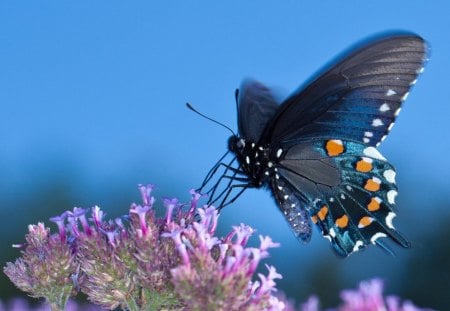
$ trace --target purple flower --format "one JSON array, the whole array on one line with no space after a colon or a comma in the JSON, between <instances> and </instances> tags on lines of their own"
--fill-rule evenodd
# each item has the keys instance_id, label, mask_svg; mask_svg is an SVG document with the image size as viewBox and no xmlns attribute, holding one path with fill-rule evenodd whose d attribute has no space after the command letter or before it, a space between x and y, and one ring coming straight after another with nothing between
<instances>
[{"instance_id":1,"label":"purple flower","mask_svg":"<svg viewBox=\"0 0 450 311\"><path fill-rule=\"evenodd\" d=\"M57 216L50 218L50 222L51 221L56 223L59 230L60 237L61 241L65 241L66 239L66 232L64 224L65 221L67 216L68 216L69 212L65 211L67 212L65 212L59 216Z\"/></svg>"},{"instance_id":2,"label":"purple flower","mask_svg":"<svg viewBox=\"0 0 450 311\"><path fill-rule=\"evenodd\" d=\"M173 284L177 293L188 309L199 310L280 310L284 309L284 304L271 294L275 291L275 279L282 277L270 266L268 276L258 275L262 282L252 281L256 267L262 257L260 248L245 248L246 244L254 230L250 227L243 225L233 228L232 232L224 239L220 239L214 236L217 225L218 213L213 207L198 208L197 213L200 217L200 221L180 228L176 231L172 231L170 235L180 253L182 264L171 270ZM263 249L266 254L268 248L278 245L267 238L261 238ZM182 241L183 236L186 240Z\"/></svg>"},{"instance_id":3,"label":"purple flower","mask_svg":"<svg viewBox=\"0 0 450 311\"><path fill-rule=\"evenodd\" d=\"M17 287L31 296L37 298L45 298L48 303L56 308L62 309L65 305L73 290L74 290L71 275L75 273L77 268L77 264L71 248L66 239L62 239L60 234L56 234L50 235L50 230L41 223L37 225L29 225L29 232L26 236L26 245L22 252L22 256L13 263L9 262L4 268L4 272ZM61 226L60 220L65 216L61 216L56 218L57 223Z\"/></svg>"},{"instance_id":4,"label":"purple flower","mask_svg":"<svg viewBox=\"0 0 450 311\"><path fill-rule=\"evenodd\" d=\"M382 310L389 311L420 311L431 310L429 309L424 309L416 307L410 301L401 302L400 298L393 296L383 297L383 282L379 279L376 278L371 280L361 282L356 290L343 290L340 295L343 302L337 309L333 309L331 310L344 311L378 311ZM319 311L319 302L317 297L313 296L308 299L308 301L301 306L301 311Z\"/></svg>"},{"instance_id":5,"label":"purple flower","mask_svg":"<svg viewBox=\"0 0 450 311\"><path fill-rule=\"evenodd\" d=\"M202 197L206 196L198 192L194 189L192 189L190 190L191 198L191 206L188 213L189 217L193 217L199 201L201 197Z\"/></svg>"},{"instance_id":6,"label":"purple flower","mask_svg":"<svg viewBox=\"0 0 450 311\"><path fill-rule=\"evenodd\" d=\"M96 226L96 227L100 227L100 226L102 222L102 218L103 220L104 215L103 211L98 206L94 206L92 209L92 213L94 222Z\"/></svg>"},{"instance_id":7,"label":"purple flower","mask_svg":"<svg viewBox=\"0 0 450 311\"><path fill-rule=\"evenodd\" d=\"M151 209L154 202L154 197L151 196L151 193L155 187L155 186L151 184L145 185L140 184L138 187L141 193L143 203L145 206L149 206Z\"/></svg>"},{"instance_id":8,"label":"purple flower","mask_svg":"<svg viewBox=\"0 0 450 311\"><path fill-rule=\"evenodd\" d=\"M163 199L163 203L167 210L166 217L166 224L169 225L172 221L172 215L174 210L178 205L178 199L174 198L170 199L167 198Z\"/></svg>"},{"instance_id":9,"label":"purple flower","mask_svg":"<svg viewBox=\"0 0 450 311\"><path fill-rule=\"evenodd\" d=\"M72 226L72 231L73 229L74 233L79 231L78 230L77 221L79 220L84 231L87 235L90 235L92 230L91 229L89 225L86 216L87 211L88 213L88 209L78 208L80 207L74 207L73 212L69 215L68 219Z\"/></svg>"},{"instance_id":10,"label":"purple flower","mask_svg":"<svg viewBox=\"0 0 450 311\"><path fill-rule=\"evenodd\" d=\"M130 213L137 214L139 218L140 228L140 229L142 236L146 236L148 231L148 229L146 219L147 212L151 210L150 206L147 205L143 206L133 204L130 210Z\"/></svg>"}]
</instances>

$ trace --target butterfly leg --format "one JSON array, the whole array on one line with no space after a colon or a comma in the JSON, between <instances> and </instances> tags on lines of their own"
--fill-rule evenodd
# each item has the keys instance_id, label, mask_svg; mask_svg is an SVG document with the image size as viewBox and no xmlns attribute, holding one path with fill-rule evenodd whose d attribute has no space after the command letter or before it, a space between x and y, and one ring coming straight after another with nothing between
<instances>
[{"instance_id":1,"label":"butterfly leg","mask_svg":"<svg viewBox=\"0 0 450 311\"><path fill-rule=\"evenodd\" d=\"M228 165L222 162L220 166L226 167L223 173L217 181L206 193L209 197L208 205L209 204L213 203L211 202L216 202L219 198L223 196L226 191L231 185L234 180L236 180L244 182L248 182L248 178L236 177L238 175L244 175L245 177L245 174L241 169L232 167L231 164L235 161L235 157ZM216 192L222 182L224 178L228 178L229 180L228 184L227 184L222 192L217 196L216 197ZM228 175L227 176L228 172L229 171L233 172L232 176Z\"/></svg>"},{"instance_id":2,"label":"butterfly leg","mask_svg":"<svg viewBox=\"0 0 450 311\"><path fill-rule=\"evenodd\" d=\"M229 151L227 151L218 161L210 170L205 177L201 185L201 186L196 190L200 192L206 185L216 173L220 166L224 164L222 161L229 153Z\"/></svg>"},{"instance_id":3,"label":"butterfly leg","mask_svg":"<svg viewBox=\"0 0 450 311\"><path fill-rule=\"evenodd\" d=\"M241 172L237 169L233 168L229 165L225 170L221 177L220 177L216 183L207 193L210 197L208 204L212 204L222 197L225 193L230 187L238 174ZM216 198L215 196L216 190L217 190L221 183L224 178L229 178L229 181L225 188L220 193ZM228 171L229 168L231 170L235 173L231 176L226 175Z\"/></svg>"},{"instance_id":4,"label":"butterfly leg","mask_svg":"<svg viewBox=\"0 0 450 311\"><path fill-rule=\"evenodd\" d=\"M249 188L254 188L255 186L254 184L250 183L247 183L243 184L238 184L232 185L228 187L227 192L224 198L220 204L217 208L220 213L221 209L237 200L244 191ZM231 193L235 188L241 188L239 192L231 199L227 202L227 200Z\"/></svg>"}]
</instances>

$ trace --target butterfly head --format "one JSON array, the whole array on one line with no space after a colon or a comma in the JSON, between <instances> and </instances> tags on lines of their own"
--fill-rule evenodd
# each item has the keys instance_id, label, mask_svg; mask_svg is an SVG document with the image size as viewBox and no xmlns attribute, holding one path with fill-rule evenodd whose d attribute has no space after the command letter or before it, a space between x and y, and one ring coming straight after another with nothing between
<instances>
[{"instance_id":1,"label":"butterfly head","mask_svg":"<svg viewBox=\"0 0 450 311\"><path fill-rule=\"evenodd\" d=\"M228 146L229 150L236 154L242 153L245 147L245 140L241 138L236 135L234 135L230 137L228 141Z\"/></svg>"}]
</instances>

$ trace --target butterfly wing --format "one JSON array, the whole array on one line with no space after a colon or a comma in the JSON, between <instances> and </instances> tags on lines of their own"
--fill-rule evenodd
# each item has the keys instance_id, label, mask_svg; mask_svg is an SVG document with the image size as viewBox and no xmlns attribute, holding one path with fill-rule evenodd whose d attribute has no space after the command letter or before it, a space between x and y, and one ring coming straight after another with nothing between
<instances>
[{"instance_id":1,"label":"butterfly wing","mask_svg":"<svg viewBox=\"0 0 450 311\"><path fill-rule=\"evenodd\" d=\"M258 142L265 127L275 114L280 105L277 102L269 89L261 83L251 80L247 80L242 83L237 99L238 107L238 125L240 136L246 140L254 142Z\"/></svg>"},{"instance_id":2,"label":"butterfly wing","mask_svg":"<svg viewBox=\"0 0 450 311\"><path fill-rule=\"evenodd\" d=\"M337 140L330 140L325 142L317 141L311 144L307 143L298 144L287 149L282 159L276 167L276 174L271 185L279 206L300 240L304 241L303 232L298 228L305 228L305 218L303 214L298 212L298 206L287 204L292 201L301 201L303 206L307 211L313 223L317 224L325 238L330 240L336 253L342 256L346 256L365 247L370 244L377 244L390 252L389 248L378 238L389 237L403 247L408 247L409 243L395 230L392 221L395 216L394 207L397 190L395 182L395 170L375 148L359 143Z\"/></svg>"},{"instance_id":3,"label":"butterfly wing","mask_svg":"<svg viewBox=\"0 0 450 311\"><path fill-rule=\"evenodd\" d=\"M364 46L349 54L321 75L301 91L295 93L282 103L276 114L267 125L261 137L260 144L279 142L290 143L294 144L303 141L314 139L327 139L331 138L359 142L372 146L377 145L385 136L391 128L400 108L402 102L407 98L410 87L415 83L417 76L423 69L427 48L423 39L415 35L393 35L373 42Z\"/></svg>"},{"instance_id":4,"label":"butterfly wing","mask_svg":"<svg viewBox=\"0 0 450 311\"><path fill-rule=\"evenodd\" d=\"M393 209L397 192L395 182L395 170L374 147L382 140L391 128L401 105L422 69L425 58L426 45L420 37L413 35L399 35L381 39L350 54L328 70L302 91L294 94L281 105L266 127L258 142L262 145L270 145L276 152L277 163L270 184L274 197L296 235L303 241L307 241L311 236L308 214L321 230L323 235L330 240L337 255L346 256L370 244L378 244L389 252L389 248L378 238L389 237L403 247L408 247L409 243L394 229L392 221L395 216Z\"/></svg>"}]
</instances>

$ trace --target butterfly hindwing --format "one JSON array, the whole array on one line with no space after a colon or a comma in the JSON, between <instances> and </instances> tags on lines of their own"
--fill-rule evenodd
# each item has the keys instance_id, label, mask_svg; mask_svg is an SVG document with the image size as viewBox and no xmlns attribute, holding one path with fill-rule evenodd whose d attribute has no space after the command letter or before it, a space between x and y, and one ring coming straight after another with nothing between
<instances>
[{"instance_id":1,"label":"butterfly hindwing","mask_svg":"<svg viewBox=\"0 0 450 311\"><path fill-rule=\"evenodd\" d=\"M338 139L360 142L375 147L385 136L392 127L394 121L400 110L401 103L407 98L410 87L415 83L417 76L423 69L427 49L423 39L415 35L393 35L374 42L354 51L339 61L302 90L295 93L283 102L276 114L268 124L261 138L260 143L284 142L293 144L314 139L327 139L331 137Z\"/></svg>"},{"instance_id":2,"label":"butterfly hindwing","mask_svg":"<svg viewBox=\"0 0 450 311\"><path fill-rule=\"evenodd\" d=\"M285 156L279 163L277 170L280 179L286 182L291 189L295 189L294 194L304 198L306 208L313 222L318 225L323 235L330 240L335 251L342 256L346 256L353 252L363 248L369 244L377 244L388 250L387 246L379 239L383 237L389 237L402 246L407 247L408 243L393 227L392 221L395 216L394 207L397 190L395 182L395 170L374 147L369 147L363 144L338 140L329 140L310 144L300 144L287 149ZM309 169L305 171L300 165L309 161ZM333 178L323 176L335 176Z\"/></svg>"}]
</instances>

